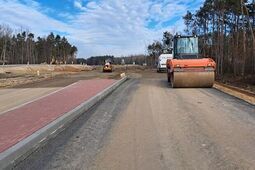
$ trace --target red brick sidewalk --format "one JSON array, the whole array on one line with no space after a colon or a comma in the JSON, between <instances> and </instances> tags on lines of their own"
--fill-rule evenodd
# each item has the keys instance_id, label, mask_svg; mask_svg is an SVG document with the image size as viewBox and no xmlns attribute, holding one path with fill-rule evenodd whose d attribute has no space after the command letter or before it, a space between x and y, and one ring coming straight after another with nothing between
<instances>
[{"instance_id":1,"label":"red brick sidewalk","mask_svg":"<svg viewBox=\"0 0 255 170\"><path fill-rule=\"evenodd\" d=\"M96 95L104 89L108 87L116 81L108 79L95 79L93 80L88 80L80 81L57 92L27 104L16 109L12 110L0 115L0 153L6 150L20 141L24 139L56 119L61 116L75 108L85 101Z\"/></svg>"}]
</instances>

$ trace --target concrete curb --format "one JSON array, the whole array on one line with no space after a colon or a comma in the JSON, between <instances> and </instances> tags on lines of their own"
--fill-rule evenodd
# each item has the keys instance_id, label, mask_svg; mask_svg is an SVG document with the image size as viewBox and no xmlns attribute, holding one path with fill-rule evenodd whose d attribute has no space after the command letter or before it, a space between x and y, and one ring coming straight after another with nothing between
<instances>
[{"instance_id":1,"label":"concrete curb","mask_svg":"<svg viewBox=\"0 0 255 170\"><path fill-rule=\"evenodd\" d=\"M26 138L10 148L1 153L0 154L0 169L12 169L19 162L23 160L29 155L35 151L38 148L44 144L51 138L55 136L71 123L71 122L77 118L82 114L87 111L98 102L100 101L112 92L119 86L127 80L127 77L125 77L120 80L116 82L109 87L105 89L101 92L87 101L81 104L77 107L69 112L60 117L55 120Z\"/></svg>"}]
</instances>

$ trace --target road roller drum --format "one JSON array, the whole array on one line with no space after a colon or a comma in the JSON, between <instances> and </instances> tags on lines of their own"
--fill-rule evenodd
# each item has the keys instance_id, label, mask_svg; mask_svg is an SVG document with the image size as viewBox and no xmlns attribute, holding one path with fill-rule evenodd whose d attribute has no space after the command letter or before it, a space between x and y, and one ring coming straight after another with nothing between
<instances>
[{"instance_id":1,"label":"road roller drum","mask_svg":"<svg viewBox=\"0 0 255 170\"><path fill-rule=\"evenodd\" d=\"M171 86L176 88L179 87L190 87L188 88L200 87L209 88L213 86L214 80L214 72L174 72L173 75L173 77L171 81Z\"/></svg>"}]
</instances>

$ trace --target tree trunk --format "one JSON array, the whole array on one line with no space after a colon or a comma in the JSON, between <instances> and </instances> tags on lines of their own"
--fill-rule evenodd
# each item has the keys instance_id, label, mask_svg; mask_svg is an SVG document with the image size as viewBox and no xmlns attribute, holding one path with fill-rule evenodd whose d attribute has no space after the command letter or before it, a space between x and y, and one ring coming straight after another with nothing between
<instances>
[{"instance_id":1,"label":"tree trunk","mask_svg":"<svg viewBox=\"0 0 255 170\"><path fill-rule=\"evenodd\" d=\"M241 6L242 22L242 31L243 35L242 33L243 39L243 44L242 42L243 46L243 52L242 57L243 61L241 62L243 62L242 67L242 71L241 73L244 79L245 74L245 70L246 56L246 42L245 27L245 23L244 18L245 20L244 11L244 5L243 0L239 0L241 1Z\"/></svg>"}]
</instances>

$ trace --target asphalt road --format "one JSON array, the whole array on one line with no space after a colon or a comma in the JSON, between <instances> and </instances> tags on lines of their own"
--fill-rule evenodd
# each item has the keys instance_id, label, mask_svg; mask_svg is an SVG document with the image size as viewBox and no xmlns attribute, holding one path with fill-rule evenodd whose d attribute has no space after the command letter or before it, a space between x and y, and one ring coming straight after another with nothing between
<instances>
[{"instance_id":1,"label":"asphalt road","mask_svg":"<svg viewBox=\"0 0 255 170\"><path fill-rule=\"evenodd\" d=\"M165 79L165 74L159 74L150 72L146 72L142 74L131 74L132 78L125 83L110 95L103 101L75 121L55 138L50 140L46 145L32 154L25 160L16 166L16 169L91 169L129 170L182 169L253 169L255 166L255 106L242 101L214 89L174 89L170 88Z\"/></svg>"}]
</instances>

